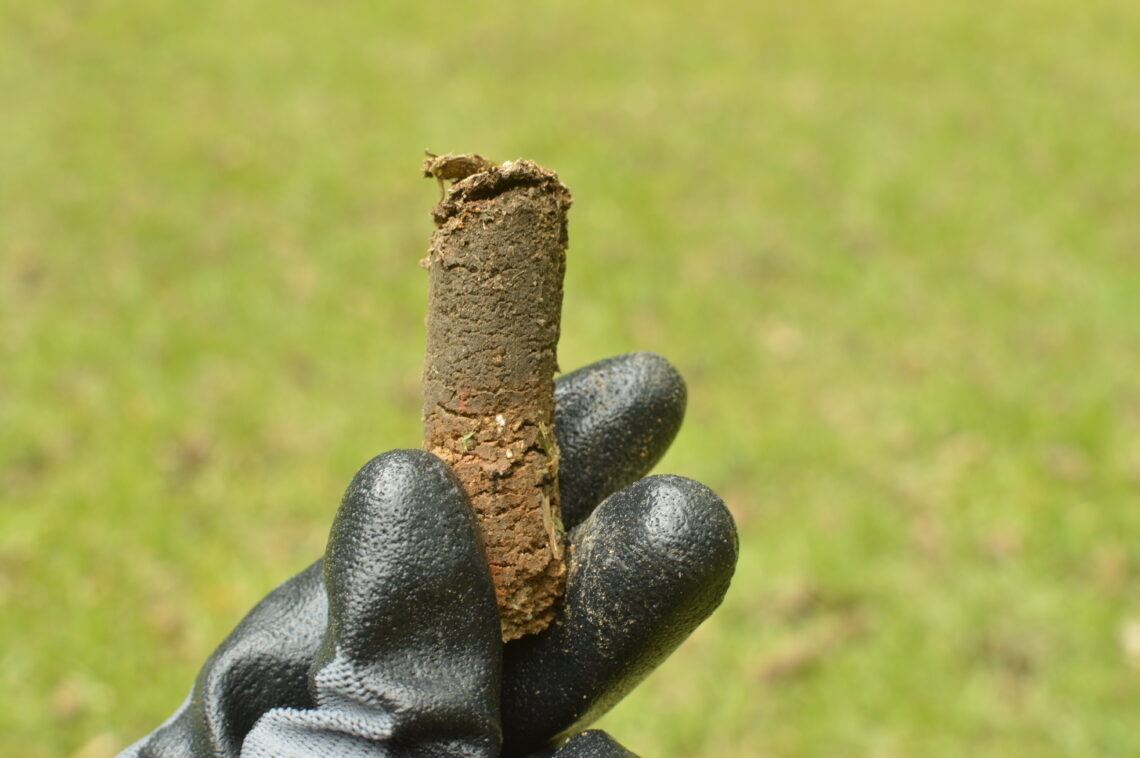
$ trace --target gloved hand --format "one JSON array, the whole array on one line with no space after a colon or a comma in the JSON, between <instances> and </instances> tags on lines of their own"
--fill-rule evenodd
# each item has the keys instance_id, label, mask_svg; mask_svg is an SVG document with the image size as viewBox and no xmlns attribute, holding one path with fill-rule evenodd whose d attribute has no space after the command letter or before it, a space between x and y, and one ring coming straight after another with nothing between
<instances>
[{"instance_id":1,"label":"gloved hand","mask_svg":"<svg viewBox=\"0 0 1140 758\"><path fill-rule=\"evenodd\" d=\"M653 354L635 353L609 359L560 378L556 387L556 433L561 450L560 493L570 544L567 590L559 616L545 632L502 644L492 583L470 507L449 468L422 450L393 451L374 458L353 478L335 519L325 557L273 591L250 612L205 663L186 702L165 724L121 754L130 757L424 756L614 758L632 755L602 732L584 731L556 749L557 743L603 714L677 647L720 604L736 564L736 529L721 499L702 485L675 475L641 478L660 458L680 427L685 403L685 384L667 361Z\"/></svg>"}]
</instances>

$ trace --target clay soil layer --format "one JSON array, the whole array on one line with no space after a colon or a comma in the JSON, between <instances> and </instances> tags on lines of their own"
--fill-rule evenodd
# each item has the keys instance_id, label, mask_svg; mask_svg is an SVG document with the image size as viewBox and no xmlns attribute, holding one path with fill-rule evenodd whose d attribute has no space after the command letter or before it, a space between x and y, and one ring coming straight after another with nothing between
<instances>
[{"instance_id":1,"label":"clay soil layer","mask_svg":"<svg viewBox=\"0 0 1140 758\"><path fill-rule=\"evenodd\" d=\"M558 499L558 452L553 433L554 390L567 240L567 214L572 198L555 173L524 159L490 167L456 182L445 200L432 210L436 226L426 264L429 270L429 298L424 376L424 448L451 465L468 493L480 523L500 609L504 641L543 630L549 623L565 584L563 538Z\"/></svg>"}]
</instances>

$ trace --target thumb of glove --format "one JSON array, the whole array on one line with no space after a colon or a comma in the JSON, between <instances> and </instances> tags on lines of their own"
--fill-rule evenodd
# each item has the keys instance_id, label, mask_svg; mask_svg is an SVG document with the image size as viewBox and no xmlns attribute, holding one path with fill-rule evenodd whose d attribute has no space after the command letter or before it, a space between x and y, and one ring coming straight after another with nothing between
<instances>
[{"instance_id":1,"label":"thumb of glove","mask_svg":"<svg viewBox=\"0 0 1140 758\"><path fill-rule=\"evenodd\" d=\"M500 627L489 571L471 512L453 475L439 459L420 450L386 452L364 466L349 486L332 528L324 562L330 623L309 674L316 710L277 708L260 717L242 744L242 758L341 756L496 756L501 739L498 718L501 656Z\"/></svg>"}]
</instances>

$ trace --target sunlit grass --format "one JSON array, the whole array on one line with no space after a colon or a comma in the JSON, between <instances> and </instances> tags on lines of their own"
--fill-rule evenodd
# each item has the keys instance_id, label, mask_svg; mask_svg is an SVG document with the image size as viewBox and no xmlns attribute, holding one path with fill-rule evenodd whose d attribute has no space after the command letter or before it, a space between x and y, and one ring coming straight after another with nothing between
<instances>
[{"instance_id":1,"label":"sunlit grass","mask_svg":"<svg viewBox=\"0 0 1140 758\"><path fill-rule=\"evenodd\" d=\"M741 568L723 609L602 724L644 756L1135 756L1140 750L1134 715L1140 698L1140 371L1140 170L1140 12L1128 2L872 3L483 3L466 19L455 5L238 3L17 5L0 10L0 579L1 754L107 756L162 721L180 702L202 660L256 598L318 554L341 490L359 465L382 449L417 446L425 279L417 264L427 244L435 185L416 176L422 148L532 158L557 169L575 194L561 361L567 369L632 348L660 351L679 365L691 385L687 425L660 469L702 479L724 495L742 527Z\"/></svg>"}]
</instances>

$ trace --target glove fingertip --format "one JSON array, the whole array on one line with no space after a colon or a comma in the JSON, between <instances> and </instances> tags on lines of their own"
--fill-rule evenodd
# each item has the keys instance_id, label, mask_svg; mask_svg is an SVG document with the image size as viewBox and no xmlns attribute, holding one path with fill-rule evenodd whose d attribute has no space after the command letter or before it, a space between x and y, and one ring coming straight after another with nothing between
<instances>
[{"instance_id":1,"label":"glove fingertip","mask_svg":"<svg viewBox=\"0 0 1140 758\"><path fill-rule=\"evenodd\" d=\"M706 486L681 476L661 475L644 479L606 499L587 520L571 532L573 551L563 615L542 634L516 641L506 648L503 698L504 756L524 754L558 734L567 734L598 719L658 665L722 602L737 564L738 542L735 525L723 501Z\"/></svg>"},{"instance_id":2,"label":"glove fingertip","mask_svg":"<svg viewBox=\"0 0 1140 758\"><path fill-rule=\"evenodd\" d=\"M739 544L735 523L724 502L715 492L695 480L675 475L655 475L641 480L604 501L594 514L571 534L571 542L576 548L572 577L575 593L581 601L573 615L591 628L591 634L604 636L610 648L619 642L629 650L627 675L640 668L642 677L720 605L728 589L738 558ZM610 597L610 604L641 627L636 635L622 634L609 625L593 626L591 608L600 609L602 597ZM650 650L657 654L644 658L635 652ZM641 667L631 663L641 659Z\"/></svg>"},{"instance_id":3,"label":"glove fingertip","mask_svg":"<svg viewBox=\"0 0 1140 758\"><path fill-rule=\"evenodd\" d=\"M562 455L560 490L564 523L570 528L583 521L603 499L645 475L662 457L681 427L687 402L687 389L679 371L663 356L649 352L634 352L605 359L561 377L556 384L555 432Z\"/></svg>"},{"instance_id":4,"label":"glove fingertip","mask_svg":"<svg viewBox=\"0 0 1140 758\"><path fill-rule=\"evenodd\" d=\"M471 624L472 614L490 628L498 629L497 612L489 572L474 516L457 480L447 466L435 456L420 450L395 450L379 456L365 464L349 486L333 525L325 559L325 578L328 590L331 623L341 634L339 642L344 643L353 638L367 648L376 644L375 635L426 624L425 608L461 627Z\"/></svg>"}]
</instances>

